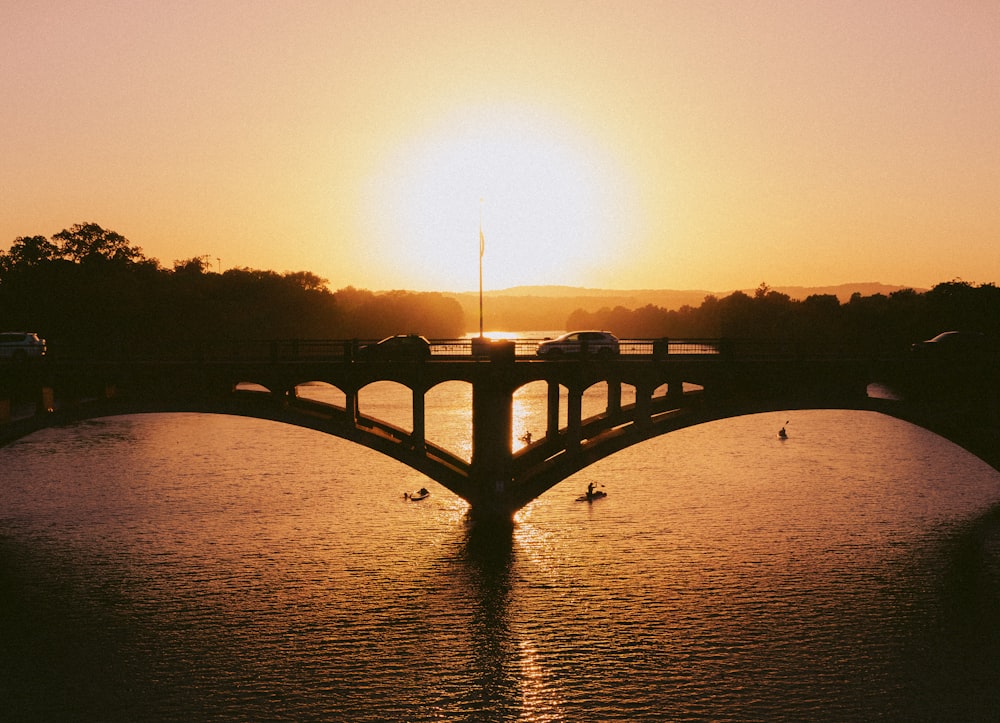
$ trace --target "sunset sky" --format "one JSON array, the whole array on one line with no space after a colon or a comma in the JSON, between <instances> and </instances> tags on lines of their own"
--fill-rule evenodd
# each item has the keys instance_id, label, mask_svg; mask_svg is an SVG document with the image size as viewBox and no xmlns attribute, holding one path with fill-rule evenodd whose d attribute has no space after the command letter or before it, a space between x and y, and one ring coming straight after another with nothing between
<instances>
[{"instance_id":1,"label":"sunset sky","mask_svg":"<svg viewBox=\"0 0 1000 723\"><path fill-rule=\"evenodd\" d=\"M485 236L484 282L487 289L523 284L710 290L873 281L925 288L942 281L1000 282L1000 3L995 0L736 0L578 1L510 0L505 2L170 0L155 2L42 0L5 3L0 30L0 249L22 236L51 234L89 220L120 233L167 266L206 254L214 266L314 272L337 287L463 291L478 288L479 223Z\"/></svg>"}]
</instances>

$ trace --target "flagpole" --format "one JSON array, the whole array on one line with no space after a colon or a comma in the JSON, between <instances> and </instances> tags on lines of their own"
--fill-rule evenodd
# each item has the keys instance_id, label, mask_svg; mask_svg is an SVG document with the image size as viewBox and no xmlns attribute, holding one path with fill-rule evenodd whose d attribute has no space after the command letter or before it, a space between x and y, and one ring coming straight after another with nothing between
<instances>
[{"instance_id":1,"label":"flagpole","mask_svg":"<svg viewBox=\"0 0 1000 723\"><path fill-rule=\"evenodd\" d=\"M480 240L479 267L479 336L481 340L484 336L483 315L483 266L484 244L484 239L482 227L482 199L480 199L480 217L479 232Z\"/></svg>"}]
</instances>

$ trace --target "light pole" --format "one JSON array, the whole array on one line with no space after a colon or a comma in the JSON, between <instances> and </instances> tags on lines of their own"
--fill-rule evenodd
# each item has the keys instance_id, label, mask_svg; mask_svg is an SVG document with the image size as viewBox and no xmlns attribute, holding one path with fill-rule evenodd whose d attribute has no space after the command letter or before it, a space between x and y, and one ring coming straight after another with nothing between
<instances>
[{"instance_id":1,"label":"light pole","mask_svg":"<svg viewBox=\"0 0 1000 723\"><path fill-rule=\"evenodd\" d=\"M479 262L479 337L482 339L484 335L483 308L483 273L484 237L482 227L482 220L480 219L479 237L480 241Z\"/></svg>"}]
</instances>

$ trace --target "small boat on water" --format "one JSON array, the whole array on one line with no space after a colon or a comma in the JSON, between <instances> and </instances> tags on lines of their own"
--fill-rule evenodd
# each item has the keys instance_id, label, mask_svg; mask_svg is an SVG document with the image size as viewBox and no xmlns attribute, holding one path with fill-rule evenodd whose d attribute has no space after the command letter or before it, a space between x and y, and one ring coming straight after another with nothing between
<instances>
[{"instance_id":1,"label":"small boat on water","mask_svg":"<svg viewBox=\"0 0 1000 723\"><path fill-rule=\"evenodd\" d=\"M592 502L593 500L608 496L607 493L601 490L595 489L593 483L589 484L586 492L576 498L576 501L583 502Z\"/></svg>"},{"instance_id":2,"label":"small boat on water","mask_svg":"<svg viewBox=\"0 0 1000 723\"><path fill-rule=\"evenodd\" d=\"M404 492L404 499L412 501L420 501L427 498L430 493L426 488L421 488L419 491L414 493Z\"/></svg>"}]
</instances>

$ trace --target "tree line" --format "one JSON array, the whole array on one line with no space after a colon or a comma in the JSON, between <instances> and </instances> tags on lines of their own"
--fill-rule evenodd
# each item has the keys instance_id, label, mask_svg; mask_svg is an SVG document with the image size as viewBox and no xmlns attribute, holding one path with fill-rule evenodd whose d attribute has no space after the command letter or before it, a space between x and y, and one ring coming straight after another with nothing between
<instances>
[{"instance_id":1,"label":"tree line","mask_svg":"<svg viewBox=\"0 0 1000 723\"><path fill-rule=\"evenodd\" d=\"M279 273L242 267L213 272L207 256L176 261L167 269L119 233L85 222L48 237L43 236L17 237L7 252L0 252L0 330L34 331L46 338L51 349L155 351L177 345L203 345L237 340L371 338L414 332L437 338L454 338L464 333L463 311L456 300L438 293L393 292L379 293L349 287L333 292L327 286L327 281L308 271Z\"/></svg>"},{"instance_id":2,"label":"tree line","mask_svg":"<svg viewBox=\"0 0 1000 723\"><path fill-rule=\"evenodd\" d=\"M739 291L722 298L709 295L698 308L687 305L673 311L651 305L636 309L603 308L593 313L578 308L568 319L568 328L578 329L597 328L611 330L623 337L737 338L796 342L861 350L876 353L889 353L907 348L912 342L928 338L947 330L977 331L1000 337L1000 290L992 283L979 285L959 280L939 283L926 293L905 289L890 293L866 296L856 293L843 305L835 295L813 295L801 300L794 300L761 284L752 295Z\"/></svg>"},{"instance_id":3,"label":"tree line","mask_svg":"<svg viewBox=\"0 0 1000 723\"><path fill-rule=\"evenodd\" d=\"M232 341L284 339L373 339L400 333L419 333L432 338L456 338L466 333L466 319L459 301L445 294L396 291L381 293L350 287L331 292L325 280L308 271L282 273L246 268L212 271L209 256L176 261L167 269L119 233L85 222L48 237L17 237L7 252L0 251L0 330L36 331L48 340L51 348L153 352L176 345L203 345ZM620 306L595 310L576 309L566 318L565 329L605 328L624 338L734 338L800 342L880 353L904 350L911 342L951 329L974 330L1000 337L1000 290L992 283L978 285L954 279L921 293L908 288L887 294L854 295L844 304L835 295L821 294L797 300L761 284L752 295L738 291L722 298L709 294L700 305L668 309L650 304L633 310Z\"/></svg>"}]
</instances>

